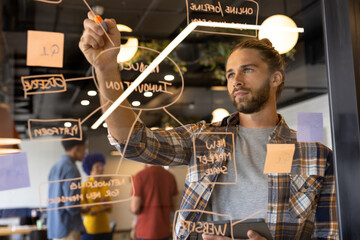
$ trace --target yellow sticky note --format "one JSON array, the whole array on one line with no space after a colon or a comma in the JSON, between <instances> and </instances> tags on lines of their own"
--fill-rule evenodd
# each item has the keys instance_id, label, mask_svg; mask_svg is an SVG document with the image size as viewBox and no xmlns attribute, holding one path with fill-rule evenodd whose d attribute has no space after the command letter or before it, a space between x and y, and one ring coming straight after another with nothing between
<instances>
[{"instance_id":1,"label":"yellow sticky note","mask_svg":"<svg viewBox=\"0 0 360 240\"><path fill-rule=\"evenodd\" d=\"M63 67L64 37L63 33L50 32L40 31L28 31L27 40L27 65L30 66L56 67L61 68Z\"/></svg>"},{"instance_id":2,"label":"yellow sticky note","mask_svg":"<svg viewBox=\"0 0 360 240\"><path fill-rule=\"evenodd\" d=\"M264 169L264 174L277 173L290 173L291 171L292 164L295 151L295 144L267 144L267 152Z\"/></svg>"}]
</instances>

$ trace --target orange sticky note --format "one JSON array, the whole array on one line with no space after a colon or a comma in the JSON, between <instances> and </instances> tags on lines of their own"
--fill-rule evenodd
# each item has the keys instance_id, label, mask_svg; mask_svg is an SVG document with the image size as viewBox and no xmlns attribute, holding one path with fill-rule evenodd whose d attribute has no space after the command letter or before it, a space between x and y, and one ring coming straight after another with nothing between
<instances>
[{"instance_id":1,"label":"orange sticky note","mask_svg":"<svg viewBox=\"0 0 360 240\"><path fill-rule=\"evenodd\" d=\"M291 171L292 164L293 158L295 151L295 144L267 144L267 152L264 169L264 174L277 173L290 173Z\"/></svg>"},{"instance_id":2,"label":"orange sticky note","mask_svg":"<svg viewBox=\"0 0 360 240\"><path fill-rule=\"evenodd\" d=\"M64 37L63 33L50 32L40 31L28 31L27 40L27 65L30 66L56 67L61 68L63 67Z\"/></svg>"}]
</instances>

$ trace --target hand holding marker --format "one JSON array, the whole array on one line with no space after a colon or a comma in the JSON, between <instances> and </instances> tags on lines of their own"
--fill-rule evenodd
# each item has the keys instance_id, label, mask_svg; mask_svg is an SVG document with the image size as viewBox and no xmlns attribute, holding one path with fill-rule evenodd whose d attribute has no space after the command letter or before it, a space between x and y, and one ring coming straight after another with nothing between
<instances>
[{"instance_id":1,"label":"hand holding marker","mask_svg":"<svg viewBox=\"0 0 360 240\"><path fill-rule=\"evenodd\" d=\"M106 24L101 17L102 16L96 15L95 14L94 21L95 23L102 26L102 28L106 31L104 32L108 32L108 28Z\"/></svg>"}]
</instances>

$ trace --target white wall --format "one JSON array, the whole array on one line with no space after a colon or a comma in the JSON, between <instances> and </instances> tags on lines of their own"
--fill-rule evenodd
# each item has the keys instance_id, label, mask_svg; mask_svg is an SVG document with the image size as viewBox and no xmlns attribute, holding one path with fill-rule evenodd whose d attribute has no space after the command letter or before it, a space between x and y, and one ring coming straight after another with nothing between
<instances>
[{"instance_id":1,"label":"white wall","mask_svg":"<svg viewBox=\"0 0 360 240\"><path fill-rule=\"evenodd\" d=\"M285 119L290 128L297 130L297 116L298 112L311 112L322 113L323 115L324 140L323 144L332 149L331 130L330 114L329 107L329 103L328 94L325 94L318 97L313 98L309 100L299 103L283 108L279 109L278 111Z\"/></svg>"},{"instance_id":2,"label":"white wall","mask_svg":"<svg viewBox=\"0 0 360 240\"><path fill-rule=\"evenodd\" d=\"M11 190L4 191L0 191L0 208L24 208L28 207L33 208L39 208L39 193L38 188L41 183L46 182L48 178L48 174L51 167L55 162L59 160L61 156L64 152L60 142L32 142L28 140L24 140L20 145L21 150L27 154L30 182L31 186L30 187ZM47 187L46 191L42 194L43 198L47 196Z\"/></svg>"}]
</instances>

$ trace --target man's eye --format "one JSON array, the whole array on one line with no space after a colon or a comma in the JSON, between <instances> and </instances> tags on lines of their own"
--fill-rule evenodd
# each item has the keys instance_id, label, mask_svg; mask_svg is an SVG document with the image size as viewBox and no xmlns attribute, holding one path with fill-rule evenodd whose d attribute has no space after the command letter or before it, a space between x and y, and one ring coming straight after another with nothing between
<instances>
[{"instance_id":1,"label":"man's eye","mask_svg":"<svg viewBox=\"0 0 360 240\"><path fill-rule=\"evenodd\" d=\"M230 79L234 77L234 73L230 73L227 75L227 79Z\"/></svg>"},{"instance_id":2,"label":"man's eye","mask_svg":"<svg viewBox=\"0 0 360 240\"><path fill-rule=\"evenodd\" d=\"M253 71L253 69L249 68L245 68L244 71L246 73L254 72Z\"/></svg>"}]
</instances>

